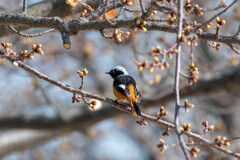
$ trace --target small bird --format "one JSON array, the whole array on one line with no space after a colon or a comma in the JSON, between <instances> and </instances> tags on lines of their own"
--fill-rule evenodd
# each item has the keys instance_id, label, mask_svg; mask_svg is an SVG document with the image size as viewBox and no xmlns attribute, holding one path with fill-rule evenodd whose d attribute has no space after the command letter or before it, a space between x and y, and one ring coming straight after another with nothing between
<instances>
[{"instance_id":1,"label":"small bird","mask_svg":"<svg viewBox=\"0 0 240 160\"><path fill-rule=\"evenodd\" d=\"M133 111L133 114L136 116L141 116L141 112L137 104L138 103L140 103L141 95L139 90L133 77L129 76L127 71L126 70L126 69L121 66L116 66L108 72L105 73L110 75L114 80L113 83L113 91L115 96L119 99L130 104Z\"/></svg>"}]
</instances>

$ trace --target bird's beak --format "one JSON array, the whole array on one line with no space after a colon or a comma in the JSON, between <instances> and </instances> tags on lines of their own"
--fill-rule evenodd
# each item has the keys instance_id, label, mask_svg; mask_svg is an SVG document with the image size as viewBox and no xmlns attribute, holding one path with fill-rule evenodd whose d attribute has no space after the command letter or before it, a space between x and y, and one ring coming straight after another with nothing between
<instances>
[{"instance_id":1,"label":"bird's beak","mask_svg":"<svg viewBox=\"0 0 240 160\"><path fill-rule=\"evenodd\" d=\"M110 72L105 72L105 74L110 74Z\"/></svg>"}]
</instances>

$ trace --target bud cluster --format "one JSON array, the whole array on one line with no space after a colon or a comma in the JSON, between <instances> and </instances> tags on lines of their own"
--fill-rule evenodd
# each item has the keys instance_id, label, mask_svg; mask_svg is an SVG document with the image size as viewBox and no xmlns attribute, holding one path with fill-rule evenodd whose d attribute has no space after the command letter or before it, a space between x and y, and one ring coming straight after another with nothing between
<instances>
[{"instance_id":1,"label":"bud cluster","mask_svg":"<svg viewBox=\"0 0 240 160\"><path fill-rule=\"evenodd\" d=\"M172 54L177 53L178 53L178 51L176 48L175 50L171 48L167 51L166 49L161 49L161 48L158 44L156 47L152 47L151 50L150 55L153 56L158 56L162 55L167 54L169 59L172 59Z\"/></svg>"},{"instance_id":2,"label":"bud cluster","mask_svg":"<svg viewBox=\"0 0 240 160\"><path fill-rule=\"evenodd\" d=\"M86 68L82 69L82 71L78 70L77 71L77 72L81 78L82 78L88 74L88 72Z\"/></svg>"},{"instance_id":3,"label":"bud cluster","mask_svg":"<svg viewBox=\"0 0 240 160\"><path fill-rule=\"evenodd\" d=\"M194 34L192 38L188 38L187 42L187 46L193 45L194 46L198 46L198 43L194 40L198 39L198 35L196 34Z\"/></svg>"},{"instance_id":4,"label":"bud cluster","mask_svg":"<svg viewBox=\"0 0 240 160\"><path fill-rule=\"evenodd\" d=\"M27 50L25 50L21 51L17 57L17 59L22 61L23 63L27 57L29 59L34 59L34 54L37 53L40 55L42 55L45 53L42 50L42 46L41 44L35 45L37 44L33 44L32 46L32 50L29 54ZM10 43L1 42L2 47L3 45L4 50L6 50L8 54L12 56L16 55L17 54L10 49L10 47L13 45Z\"/></svg>"},{"instance_id":5,"label":"bud cluster","mask_svg":"<svg viewBox=\"0 0 240 160\"><path fill-rule=\"evenodd\" d=\"M169 137L170 136L169 129L170 128L166 128L166 131L162 133L162 137L166 137L165 136Z\"/></svg>"},{"instance_id":6,"label":"bud cluster","mask_svg":"<svg viewBox=\"0 0 240 160\"><path fill-rule=\"evenodd\" d=\"M204 131L203 129L204 134L209 131L214 130L214 125L209 125L209 121L208 120L204 120L206 121L202 122L203 127L204 125Z\"/></svg>"},{"instance_id":7,"label":"bud cluster","mask_svg":"<svg viewBox=\"0 0 240 160\"><path fill-rule=\"evenodd\" d=\"M83 17L87 14L87 10L85 8L82 13L81 11L81 15L79 16Z\"/></svg>"},{"instance_id":8,"label":"bud cluster","mask_svg":"<svg viewBox=\"0 0 240 160\"><path fill-rule=\"evenodd\" d=\"M75 103L75 101L80 104L81 102L81 100L79 100L83 97L80 95L78 95L74 94L72 98L72 103Z\"/></svg>"},{"instance_id":9,"label":"bud cluster","mask_svg":"<svg viewBox=\"0 0 240 160\"><path fill-rule=\"evenodd\" d=\"M189 112L189 108L192 108L196 105L189 103L187 99L185 99L184 104L185 112L188 113Z\"/></svg>"},{"instance_id":10,"label":"bud cluster","mask_svg":"<svg viewBox=\"0 0 240 160\"><path fill-rule=\"evenodd\" d=\"M119 43L123 40L121 38L123 35L126 39L127 38L130 36L130 32L129 31L123 32L117 29L115 29L113 33L113 37L115 41L115 42Z\"/></svg>"},{"instance_id":11,"label":"bud cluster","mask_svg":"<svg viewBox=\"0 0 240 160\"><path fill-rule=\"evenodd\" d=\"M176 24L177 22L177 15L174 13L170 13L167 18L168 18L168 25Z\"/></svg>"},{"instance_id":12,"label":"bud cluster","mask_svg":"<svg viewBox=\"0 0 240 160\"><path fill-rule=\"evenodd\" d=\"M188 124L184 123L183 125L184 126L180 128L181 132L188 131L190 132L191 130L190 126L191 128L191 124L189 122Z\"/></svg>"},{"instance_id":13,"label":"bud cluster","mask_svg":"<svg viewBox=\"0 0 240 160\"><path fill-rule=\"evenodd\" d=\"M159 46L155 46L157 47L152 47L150 54L153 58L153 62L150 64L146 59L145 61L141 63L140 61L136 60L135 63L138 67L139 71L142 72L144 68L149 68L149 72L152 73L157 68L161 68L159 69L164 70L165 68L169 68L169 66L170 66L168 62L166 62L166 57L168 54L168 58L171 59L172 59L172 53L177 53L178 51L177 49L173 50L172 48L168 51L164 49L160 49L162 48ZM159 56L162 56L162 59L160 60L159 61Z\"/></svg>"},{"instance_id":14,"label":"bud cluster","mask_svg":"<svg viewBox=\"0 0 240 160\"><path fill-rule=\"evenodd\" d=\"M221 136L217 136L217 138L215 140L215 144L219 146L219 147L226 146L230 146L230 143L228 138L224 137L221 138Z\"/></svg>"},{"instance_id":15,"label":"bud cluster","mask_svg":"<svg viewBox=\"0 0 240 160\"><path fill-rule=\"evenodd\" d=\"M32 47L32 52L27 56L31 57L31 55L33 60L33 55L36 53L40 54L38 55L43 55L44 53L42 50L42 44L37 44L39 45L33 44ZM31 59L31 58L30 57L30 59Z\"/></svg>"},{"instance_id":16,"label":"bud cluster","mask_svg":"<svg viewBox=\"0 0 240 160\"><path fill-rule=\"evenodd\" d=\"M138 31L136 30L140 29L144 32L148 31L147 30L147 28L145 28L145 25L148 23L141 18L139 18L136 20L136 25L138 26L134 28L134 31Z\"/></svg>"},{"instance_id":17,"label":"bud cluster","mask_svg":"<svg viewBox=\"0 0 240 160\"><path fill-rule=\"evenodd\" d=\"M140 72L142 72L144 68L148 68L149 66L149 64L147 63L149 63L146 59L145 61L141 63L140 61L136 60L135 61L136 66L137 65Z\"/></svg>"},{"instance_id":18,"label":"bud cluster","mask_svg":"<svg viewBox=\"0 0 240 160\"><path fill-rule=\"evenodd\" d=\"M219 3L219 8L223 8L227 7L226 2L225 4L225 0L221 0L220 5Z\"/></svg>"},{"instance_id":19,"label":"bud cluster","mask_svg":"<svg viewBox=\"0 0 240 160\"><path fill-rule=\"evenodd\" d=\"M213 25L212 21L211 23L210 21L206 26L207 28L211 28Z\"/></svg>"},{"instance_id":20,"label":"bud cluster","mask_svg":"<svg viewBox=\"0 0 240 160\"><path fill-rule=\"evenodd\" d=\"M161 106L160 108L160 112L157 113L157 115L159 119L163 116L169 115L168 114L168 112L166 111L164 111L164 106Z\"/></svg>"},{"instance_id":21,"label":"bud cluster","mask_svg":"<svg viewBox=\"0 0 240 160\"><path fill-rule=\"evenodd\" d=\"M152 15L156 15L157 13L156 9L155 11L154 9L151 14Z\"/></svg>"},{"instance_id":22,"label":"bud cluster","mask_svg":"<svg viewBox=\"0 0 240 160\"><path fill-rule=\"evenodd\" d=\"M149 124L145 121L144 120L144 119L139 120L141 121L136 121L136 125L137 124L141 126L142 125L147 125Z\"/></svg>"},{"instance_id":23,"label":"bud cluster","mask_svg":"<svg viewBox=\"0 0 240 160\"><path fill-rule=\"evenodd\" d=\"M16 52L12 51L10 48L12 45L12 43L9 43L1 42L1 44L5 51L6 50L8 54L9 52L9 55L16 55Z\"/></svg>"},{"instance_id":24,"label":"bud cluster","mask_svg":"<svg viewBox=\"0 0 240 160\"><path fill-rule=\"evenodd\" d=\"M189 83L191 86L193 82L196 83L198 79L198 76L197 76L199 73L198 68L194 65L196 64L192 63L188 66L190 67L185 70L189 72Z\"/></svg>"},{"instance_id":25,"label":"bud cluster","mask_svg":"<svg viewBox=\"0 0 240 160\"><path fill-rule=\"evenodd\" d=\"M96 110L95 106L97 105L97 101L95 100L91 101L88 105L94 112Z\"/></svg>"},{"instance_id":26,"label":"bud cluster","mask_svg":"<svg viewBox=\"0 0 240 160\"><path fill-rule=\"evenodd\" d=\"M197 3L194 7L194 8L193 12L198 16L202 16L203 15L202 8L198 6L198 5Z\"/></svg>"},{"instance_id":27,"label":"bud cluster","mask_svg":"<svg viewBox=\"0 0 240 160\"><path fill-rule=\"evenodd\" d=\"M200 152L200 149L196 147L194 147L190 150L190 154L195 158L197 158L197 153Z\"/></svg>"},{"instance_id":28,"label":"bud cluster","mask_svg":"<svg viewBox=\"0 0 240 160\"><path fill-rule=\"evenodd\" d=\"M130 6L133 4L132 0L122 0L122 3L127 5Z\"/></svg>"},{"instance_id":29,"label":"bud cluster","mask_svg":"<svg viewBox=\"0 0 240 160\"><path fill-rule=\"evenodd\" d=\"M193 11L193 7L190 0L187 0L184 6L185 11L188 13L192 12Z\"/></svg>"},{"instance_id":30,"label":"bud cluster","mask_svg":"<svg viewBox=\"0 0 240 160\"><path fill-rule=\"evenodd\" d=\"M217 52L218 50L219 52L219 47L223 44L221 43L213 42L211 45L211 47L215 48Z\"/></svg>"},{"instance_id":31,"label":"bud cluster","mask_svg":"<svg viewBox=\"0 0 240 160\"><path fill-rule=\"evenodd\" d=\"M160 138L160 143L155 146L157 149L160 148L160 152L163 153L164 153L164 152L167 148L166 144L165 146L165 141L164 140Z\"/></svg>"},{"instance_id":32,"label":"bud cluster","mask_svg":"<svg viewBox=\"0 0 240 160\"><path fill-rule=\"evenodd\" d=\"M187 42L187 37L184 32L183 30L182 33L182 34L177 36L179 42Z\"/></svg>"},{"instance_id":33,"label":"bud cluster","mask_svg":"<svg viewBox=\"0 0 240 160\"><path fill-rule=\"evenodd\" d=\"M223 25L226 24L226 21L221 18L221 19L218 17L216 17L217 27L218 28Z\"/></svg>"}]
</instances>

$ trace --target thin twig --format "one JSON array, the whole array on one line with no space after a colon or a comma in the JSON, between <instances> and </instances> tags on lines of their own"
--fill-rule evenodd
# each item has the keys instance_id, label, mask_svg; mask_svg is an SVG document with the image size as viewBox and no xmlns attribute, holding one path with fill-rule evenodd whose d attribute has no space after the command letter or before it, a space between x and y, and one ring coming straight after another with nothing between
<instances>
[{"instance_id":1,"label":"thin twig","mask_svg":"<svg viewBox=\"0 0 240 160\"><path fill-rule=\"evenodd\" d=\"M155 1L151 1L148 6L145 12L143 12L141 17L143 20L147 20L148 18L149 17L150 17L152 13L156 8L156 2Z\"/></svg>"},{"instance_id":2,"label":"thin twig","mask_svg":"<svg viewBox=\"0 0 240 160\"><path fill-rule=\"evenodd\" d=\"M84 76L82 76L81 79L81 83L79 89L82 90L84 85Z\"/></svg>"},{"instance_id":3,"label":"thin twig","mask_svg":"<svg viewBox=\"0 0 240 160\"><path fill-rule=\"evenodd\" d=\"M186 78L190 78L190 76L182 72L179 73L179 74L184 77Z\"/></svg>"},{"instance_id":4,"label":"thin twig","mask_svg":"<svg viewBox=\"0 0 240 160\"><path fill-rule=\"evenodd\" d=\"M149 18L145 21L158 22L169 22L169 20L167 19L155 19Z\"/></svg>"},{"instance_id":5,"label":"thin twig","mask_svg":"<svg viewBox=\"0 0 240 160\"><path fill-rule=\"evenodd\" d=\"M230 138L229 141L240 140L240 137L236 137L234 138Z\"/></svg>"},{"instance_id":6,"label":"thin twig","mask_svg":"<svg viewBox=\"0 0 240 160\"><path fill-rule=\"evenodd\" d=\"M216 30L215 37L218 38L219 34L220 27L217 27Z\"/></svg>"},{"instance_id":7,"label":"thin twig","mask_svg":"<svg viewBox=\"0 0 240 160\"><path fill-rule=\"evenodd\" d=\"M178 38L182 36L183 15L183 0L178 0L178 28L177 41L178 44L177 45L178 52L176 55L176 59L175 76L174 83L175 101L175 113L174 118L175 130L178 136L179 142L186 159L186 160L190 160L190 157L187 151L187 147L185 143L180 130L179 121L180 100L179 85L179 78L181 67L181 43L179 39Z\"/></svg>"},{"instance_id":8,"label":"thin twig","mask_svg":"<svg viewBox=\"0 0 240 160\"><path fill-rule=\"evenodd\" d=\"M240 54L240 50L239 50L236 48L231 44L229 44L229 46L236 54Z\"/></svg>"},{"instance_id":9,"label":"thin twig","mask_svg":"<svg viewBox=\"0 0 240 160\"><path fill-rule=\"evenodd\" d=\"M93 12L95 10L89 5L88 5L85 3L79 0L78 0L78 4L79 2L83 7L87 8L90 12Z\"/></svg>"},{"instance_id":10,"label":"thin twig","mask_svg":"<svg viewBox=\"0 0 240 160\"><path fill-rule=\"evenodd\" d=\"M132 12L141 12L141 10L133 9L128 8L124 8L125 11Z\"/></svg>"},{"instance_id":11,"label":"thin twig","mask_svg":"<svg viewBox=\"0 0 240 160\"><path fill-rule=\"evenodd\" d=\"M124 10L126 6L124 4L124 7L123 5L117 14L114 18L113 20L117 20L120 15L121 15Z\"/></svg>"},{"instance_id":12,"label":"thin twig","mask_svg":"<svg viewBox=\"0 0 240 160\"><path fill-rule=\"evenodd\" d=\"M142 13L145 13L145 9L143 4L143 0L139 0L140 6Z\"/></svg>"},{"instance_id":13,"label":"thin twig","mask_svg":"<svg viewBox=\"0 0 240 160\"><path fill-rule=\"evenodd\" d=\"M27 14L27 4L28 0L23 0L23 13L26 14Z\"/></svg>"},{"instance_id":14,"label":"thin twig","mask_svg":"<svg viewBox=\"0 0 240 160\"><path fill-rule=\"evenodd\" d=\"M107 22L111 25L112 25L112 26L116 24L116 22L112 20L109 19L106 15L107 10L108 0L104 0L104 8L103 13L104 11L104 17Z\"/></svg>"},{"instance_id":15,"label":"thin twig","mask_svg":"<svg viewBox=\"0 0 240 160\"><path fill-rule=\"evenodd\" d=\"M192 64L193 62L193 57L194 59L193 54L193 46L191 41L190 48L190 59Z\"/></svg>"},{"instance_id":16,"label":"thin twig","mask_svg":"<svg viewBox=\"0 0 240 160\"><path fill-rule=\"evenodd\" d=\"M29 34L23 33L14 28L11 24L10 27L9 25L10 29L19 35L24 37L31 38L41 36L50 32L55 31L55 29L50 29L45 31L32 34Z\"/></svg>"},{"instance_id":17,"label":"thin twig","mask_svg":"<svg viewBox=\"0 0 240 160\"><path fill-rule=\"evenodd\" d=\"M210 22L215 19L215 18L219 16L228 10L231 6L235 4L238 0L234 0L231 4L222 11L217 14L207 21L201 25L197 27L194 29L195 31L205 26Z\"/></svg>"},{"instance_id":18,"label":"thin twig","mask_svg":"<svg viewBox=\"0 0 240 160\"><path fill-rule=\"evenodd\" d=\"M105 34L103 29L101 29L100 32L103 37L107 39L113 39L113 36L108 36Z\"/></svg>"}]
</instances>

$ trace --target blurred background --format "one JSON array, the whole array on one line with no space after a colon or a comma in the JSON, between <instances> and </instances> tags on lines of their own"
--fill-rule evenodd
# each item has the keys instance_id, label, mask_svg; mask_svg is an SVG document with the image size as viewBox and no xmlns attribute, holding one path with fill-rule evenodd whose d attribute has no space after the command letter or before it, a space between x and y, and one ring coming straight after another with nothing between
<instances>
[{"instance_id":1,"label":"blurred background","mask_svg":"<svg viewBox=\"0 0 240 160\"><path fill-rule=\"evenodd\" d=\"M0 59L0 148L0 157L4 160L15 160L19 159L30 160L47 160L51 159L62 160L108 159L121 160L180 159L184 158L180 146L170 147L162 154L155 147L165 130L162 126L149 122L147 126L140 126L136 124L136 118L102 103L97 111L90 110L86 104L72 104L72 94L50 84L20 69L13 66L10 62ZM173 87L174 79L174 68L175 54L173 60L167 59L170 67L163 70L156 69L153 73L149 73L148 69L140 73L134 62L137 58L140 62L148 60L150 64L153 60L150 55L151 47L158 45L167 50L174 44L177 35L158 31L136 32L129 30L132 35L128 38L123 38L121 43L117 43L113 40L106 39L97 31L80 32L76 35L71 37L72 46L70 50L64 49L60 34L56 31L40 37L32 38L26 38L13 33L6 27L0 26L0 41L13 43L12 49L18 52L26 49L30 51L32 44L42 44L45 54L41 56L36 55L33 60L27 60L26 64L51 77L78 89L81 81L75 70L86 68L89 72L85 79L84 90L114 99L112 88L112 78L104 73L118 64L124 66L135 79L142 93L143 103L140 108L143 112L155 116L162 104L169 113L165 120L173 122L175 104L174 99L164 99L168 91ZM191 123L193 132L202 135L203 127L201 123L206 120L215 125L215 130L208 133L204 137L213 141L219 135L231 138L239 136L240 128L238 121L240 88L239 57L228 46L220 45L220 51L208 46L205 42L198 41L198 46L193 48L194 56L194 61L199 70L200 83L192 84L195 91L182 97L182 103L186 97L195 107L187 114L182 109L180 119L182 123ZM64 0L49 0L43 1L29 0L29 14L43 16L59 16L68 19L79 17L82 7L78 5L72 8L67 5ZM233 35L237 33L240 17L239 2L221 17L227 22L220 30L221 35ZM199 146L201 150L197 159L230 159L232 158L206 146ZM22 5L22 0L0 0L0 13L18 12ZM185 69L190 65L190 50L188 46L184 45L182 57L182 72L186 73ZM188 17L190 21L204 22L221 10L209 12L200 17L192 15ZM217 7L220 1L196 1L192 2L206 9ZM170 130L171 136L163 138L167 144L174 144L178 142L175 133ZM233 141L230 147L231 151L240 152L239 141ZM120 19L139 16L137 13L124 12ZM23 32L30 33L43 31L43 29L34 28ZM205 87L215 82L219 83L216 88ZM152 18L165 17L166 15L160 12ZM138 1L133 1L133 9L139 8ZM203 30L215 34L215 26L210 29ZM181 84L185 84L188 80L182 77ZM105 30L106 34L111 35L113 30ZM93 8L99 4L89 2ZM227 5L233 1L226 0ZM52 7L45 7L51 3ZM150 3L148 0L143 3Z\"/></svg>"}]
</instances>

